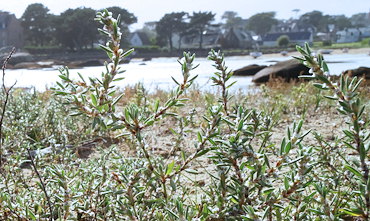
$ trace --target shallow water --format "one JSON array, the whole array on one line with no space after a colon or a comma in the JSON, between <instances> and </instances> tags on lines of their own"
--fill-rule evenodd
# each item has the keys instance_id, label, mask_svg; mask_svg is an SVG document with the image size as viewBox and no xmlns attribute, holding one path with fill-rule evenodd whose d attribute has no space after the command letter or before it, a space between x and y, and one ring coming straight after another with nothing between
<instances>
[{"instance_id":1,"label":"shallow water","mask_svg":"<svg viewBox=\"0 0 370 221\"><path fill-rule=\"evenodd\" d=\"M116 84L121 87L129 85L134 85L141 81L147 89L152 90L158 88L167 90L176 86L171 77L181 80L181 68L176 58L155 58L150 61L143 62L140 60L134 60L127 64L123 64L122 68L127 71L122 75L126 78ZM38 90L44 90L55 85L55 82L59 80L58 74L58 70L43 69L35 70L17 69L19 70L6 70L6 84L9 85L17 81L16 87L34 87ZM338 54L334 55L324 55L332 74L339 74L344 70L356 68L360 66L370 66L370 56L363 54ZM226 57L226 64L229 68L234 70L251 64L266 65L270 65L277 61L281 61L290 59L290 57L276 56L278 57L263 56L257 59L253 59L249 56L234 56L230 57ZM200 66L191 73L198 76L195 82L200 89L205 90L212 90L212 83L209 79L215 70L212 65L213 63L205 58L197 58L194 63ZM106 67L87 67L79 69L71 69L70 71L72 78L77 78L77 71L86 77L98 77ZM248 90L254 86L251 81L252 77L245 77L235 76L230 80L238 82L233 87L234 90Z\"/></svg>"}]
</instances>

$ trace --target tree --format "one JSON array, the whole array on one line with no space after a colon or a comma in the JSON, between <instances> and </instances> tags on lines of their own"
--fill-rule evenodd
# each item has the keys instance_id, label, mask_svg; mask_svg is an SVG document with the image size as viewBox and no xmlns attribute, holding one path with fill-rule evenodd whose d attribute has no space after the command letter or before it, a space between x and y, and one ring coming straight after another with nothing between
<instances>
[{"instance_id":1,"label":"tree","mask_svg":"<svg viewBox=\"0 0 370 221\"><path fill-rule=\"evenodd\" d=\"M367 13L359 13L351 16L350 20L352 25L357 28L361 27L365 27L370 25L370 18Z\"/></svg>"},{"instance_id":2,"label":"tree","mask_svg":"<svg viewBox=\"0 0 370 221\"><path fill-rule=\"evenodd\" d=\"M275 20L275 12L265 12L263 13L259 13L250 17L248 21L247 26L250 30L253 30L256 34L260 35L264 35L270 31L273 25L276 25L278 22L276 18Z\"/></svg>"},{"instance_id":3,"label":"tree","mask_svg":"<svg viewBox=\"0 0 370 221\"><path fill-rule=\"evenodd\" d=\"M169 44L171 52L173 49L173 41L172 43L173 34L178 33L180 36L180 32L186 28L185 16L188 14L184 12L179 12L175 13L165 14L160 20L157 24L156 29L158 35L157 38L159 39L163 38L167 40L165 42Z\"/></svg>"},{"instance_id":4,"label":"tree","mask_svg":"<svg viewBox=\"0 0 370 221\"><path fill-rule=\"evenodd\" d=\"M57 40L63 45L73 50L80 50L89 46L93 47L93 43L97 41L98 38L97 25L93 18L95 17L96 11L90 8L79 8L75 9L69 9L64 12L59 16L57 18L55 22L56 24L56 32Z\"/></svg>"},{"instance_id":5,"label":"tree","mask_svg":"<svg viewBox=\"0 0 370 221\"><path fill-rule=\"evenodd\" d=\"M329 16L328 23L330 24L334 24L335 26L338 30L342 30L346 28L352 27L351 20L344 15L335 15L333 16Z\"/></svg>"},{"instance_id":6,"label":"tree","mask_svg":"<svg viewBox=\"0 0 370 221\"><path fill-rule=\"evenodd\" d=\"M112 12L113 16L114 17L116 18L119 14L120 16L120 22L121 28L124 27L128 27L128 26L137 22L137 17L132 13L131 13L128 11L126 9L115 6L106 8L109 12Z\"/></svg>"},{"instance_id":7,"label":"tree","mask_svg":"<svg viewBox=\"0 0 370 221\"><path fill-rule=\"evenodd\" d=\"M145 33L148 37L150 41L151 45L157 45L157 34L156 30L157 22L146 22L145 24L144 22L143 28L140 30L138 31Z\"/></svg>"},{"instance_id":8,"label":"tree","mask_svg":"<svg viewBox=\"0 0 370 221\"><path fill-rule=\"evenodd\" d=\"M290 41L289 37L287 35L284 35L280 36L277 40L277 42L278 46L283 47L289 46L288 45Z\"/></svg>"},{"instance_id":9,"label":"tree","mask_svg":"<svg viewBox=\"0 0 370 221\"><path fill-rule=\"evenodd\" d=\"M315 27L318 27L320 23L321 22L323 17L324 17L322 12L318 11L314 10L316 11L309 12L302 15L299 20L300 20L300 22L307 24L309 24Z\"/></svg>"},{"instance_id":10,"label":"tree","mask_svg":"<svg viewBox=\"0 0 370 221\"><path fill-rule=\"evenodd\" d=\"M211 12L193 12L192 16L190 16L190 26L194 31L198 32L199 36L199 48L202 49L203 38L204 32L206 29L214 19L215 16L216 15Z\"/></svg>"},{"instance_id":11,"label":"tree","mask_svg":"<svg viewBox=\"0 0 370 221\"><path fill-rule=\"evenodd\" d=\"M314 11L303 14L299 19L299 26L303 28L305 27L309 27L310 26L315 28L317 30L315 31L327 32L329 21L329 17L331 16L324 16L322 12L315 10Z\"/></svg>"},{"instance_id":12,"label":"tree","mask_svg":"<svg viewBox=\"0 0 370 221\"><path fill-rule=\"evenodd\" d=\"M223 28L226 30L239 26L243 25L242 24L243 19L242 18L238 16L237 12L231 11L225 11L221 18L226 21L225 22L223 25Z\"/></svg>"},{"instance_id":13,"label":"tree","mask_svg":"<svg viewBox=\"0 0 370 221\"><path fill-rule=\"evenodd\" d=\"M25 39L32 45L42 46L48 42L50 42L52 37L52 33L53 29L51 23L51 15L48 13L49 9L43 5L39 3L35 3L27 6L27 7L21 18L21 25L23 26L25 35Z\"/></svg>"}]
</instances>

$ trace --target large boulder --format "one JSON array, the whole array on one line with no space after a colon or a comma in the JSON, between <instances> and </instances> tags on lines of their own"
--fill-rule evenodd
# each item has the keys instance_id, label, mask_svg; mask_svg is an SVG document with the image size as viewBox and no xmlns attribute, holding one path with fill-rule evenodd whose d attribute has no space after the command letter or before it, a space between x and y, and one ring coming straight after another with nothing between
<instances>
[{"instance_id":1,"label":"large boulder","mask_svg":"<svg viewBox=\"0 0 370 221\"><path fill-rule=\"evenodd\" d=\"M295 59L290 59L290 60L279 62L263 69L254 75L252 81L256 83L264 83L269 81L270 79L275 78L281 78L287 80L287 81L293 79L298 79L298 76L303 75L305 75L309 74L309 68L308 68Z\"/></svg>"},{"instance_id":2,"label":"large boulder","mask_svg":"<svg viewBox=\"0 0 370 221\"><path fill-rule=\"evenodd\" d=\"M41 68L43 67L35 62L21 62L16 64L12 67L15 69L36 69Z\"/></svg>"},{"instance_id":3,"label":"large boulder","mask_svg":"<svg viewBox=\"0 0 370 221\"><path fill-rule=\"evenodd\" d=\"M74 61L68 64L67 66L71 68L76 68L87 67L98 66L102 66L105 64L100 60L96 59L92 59L90 60L78 61Z\"/></svg>"},{"instance_id":4,"label":"large boulder","mask_svg":"<svg viewBox=\"0 0 370 221\"><path fill-rule=\"evenodd\" d=\"M15 65L19 63L28 62L33 62L35 61L34 56L31 55L27 53L20 52L16 52L16 53L12 55L12 57L8 62L8 64ZM8 56L9 53L2 55L1 57L1 61L5 60Z\"/></svg>"},{"instance_id":5,"label":"large boulder","mask_svg":"<svg viewBox=\"0 0 370 221\"><path fill-rule=\"evenodd\" d=\"M345 74L349 74L348 75L353 77L356 76L361 77L365 77L365 79L370 79L370 68L368 67L358 67L360 68L347 70L343 73Z\"/></svg>"},{"instance_id":6,"label":"large boulder","mask_svg":"<svg viewBox=\"0 0 370 221\"><path fill-rule=\"evenodd\" d=\"M234 74L232 75L239 76L252 76L254 75L261 70L267 67L266 65L262 65L252 64L236 70L234 70Z\"/></svg>"}]
</instances>

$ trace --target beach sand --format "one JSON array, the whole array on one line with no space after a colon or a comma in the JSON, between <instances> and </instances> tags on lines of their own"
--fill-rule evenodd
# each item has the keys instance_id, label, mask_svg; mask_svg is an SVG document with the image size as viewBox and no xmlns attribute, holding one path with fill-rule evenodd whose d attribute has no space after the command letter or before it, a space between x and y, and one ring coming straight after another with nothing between
<instances>
[{"instance_id":1,"label":"beach sand","mask_svg":"<svg viewBox=\"0 0 370 221\"><path fill-rule=\"evenodd\" d=\"M347 55L348 54L364 54L369 55L370 53L370 48L359 48L355 49L348 49ZM269 54L263 54L263 57L266 58L274 58L283 56L279 53L273 53ZM344 54L343 50L341 49L329 49L332 50L331 54ZM300 56L300 54L296 51L292 52L290 52L286 55L289 56Z\"/></svg>"}]
</instances>

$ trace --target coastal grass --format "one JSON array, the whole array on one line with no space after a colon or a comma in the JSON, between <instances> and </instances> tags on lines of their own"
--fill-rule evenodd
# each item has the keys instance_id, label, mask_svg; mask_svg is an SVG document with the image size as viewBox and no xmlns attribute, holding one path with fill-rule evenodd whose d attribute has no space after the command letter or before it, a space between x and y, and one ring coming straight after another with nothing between
<instances>
[{"instance_id":1,"label":"coastal grass","mask_svg":"<svg viewBox=\"0 0 370 221\"><path fill-rule=\"evenodd\" d=\"M342 49L346 48L351 49L363 48L367 48L370 47L370 38L365 38L361 40L362 41L347 43L333 43L330 45L324 45L324 43L319 41L313 43L313 47L316 48L335 49Z\"/></svg>"}]
</instances>

